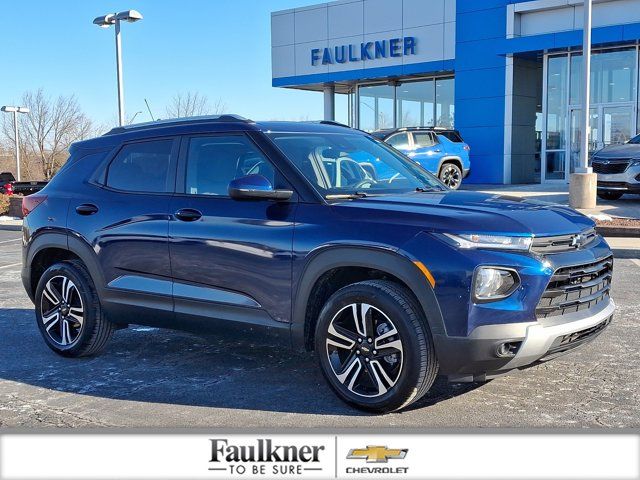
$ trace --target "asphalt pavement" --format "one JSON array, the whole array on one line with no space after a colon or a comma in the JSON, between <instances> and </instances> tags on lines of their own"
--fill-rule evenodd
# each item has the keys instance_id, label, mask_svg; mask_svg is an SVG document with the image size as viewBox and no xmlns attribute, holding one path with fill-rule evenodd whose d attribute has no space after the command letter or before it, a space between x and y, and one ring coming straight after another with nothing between
<instances>
[{"instance_id":1,"label":"asphalt pavement","mask_svg":"<svg viewBox=\"0 0 640 480\"><path fill-rule=\"evenodd\" d=\"M439 379L430 393L406 412L373 416L348 407L335 397L320 374L313 354L297 354L275 347L258 346L251 343L134 326L117 332L103 355L86 359L68 359L57 356L45 346L36 327L33 307L20 282L20 232L0 231L0 428L65 427L211 427L234 428L260 427L331 428L347 427L368 428L402 427L411 428L458 427L640 427L640 295L640 259L616 259L612 294L618 306L614 323L592 343L556 360L482 384L449 384Z\"/></svg>"}]
</instances>

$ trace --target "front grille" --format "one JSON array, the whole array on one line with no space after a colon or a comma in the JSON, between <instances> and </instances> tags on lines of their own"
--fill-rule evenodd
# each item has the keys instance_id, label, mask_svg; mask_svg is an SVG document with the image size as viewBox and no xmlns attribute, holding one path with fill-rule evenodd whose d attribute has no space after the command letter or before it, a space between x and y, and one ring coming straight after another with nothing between
<instances>
[{"instance_id":1,"label":"front grille","mask_svg":"<svg viewBox=\"0 0 640 480\"><path fill-rule=\"evenodd\" d=\"M574 234L546 237L537 237L533 239L531 250L536 253L541 254L549 254L570 251L585 247L597 238L597 234L595 229L590 229L578 234Z\"/></svg>"},{"instance_id":2,"label":"front grille","mask_svg":"<svg viewBox=\"0 0 640 480\"><path fill-rule=\"evenodd\" d=\"M552 277L536 308L536 318L546 318L586 310L609 298L609 294L613 268L613 258L609 257L600 261L583 265L568 267L563 267L557 270Z\"/></svg>"},{"instance_id":3,"label":"front grille","mask_svg":"<svg viewBox=\"0 0 640 480\"><path fill-rule=\"evenodd\" d=\"M592 163L592 168L595 173L606 174L617 174L624 173L630 165L630 159L618 159L604 160L594 159Z\"/></svg>"},{"instance_id":4,"label":"front grille","mask_svg":"<svg viewBox=\"0 0 640 480\"><path fill-rule=\"evenodd\" d=\"M592 327L556 338L545 356L551 355L557 353L566 351L576 347L593 339L598 335L611 323L613 316L612 316Z\"/></svg>"}]
</instances>

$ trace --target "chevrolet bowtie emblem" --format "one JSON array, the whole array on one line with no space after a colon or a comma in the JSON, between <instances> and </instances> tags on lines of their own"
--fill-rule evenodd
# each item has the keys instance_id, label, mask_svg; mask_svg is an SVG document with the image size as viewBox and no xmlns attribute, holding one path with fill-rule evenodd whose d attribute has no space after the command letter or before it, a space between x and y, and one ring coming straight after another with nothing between
<instances>
[{"instance_id":1,"label":"chevrolet bowtie emblem","mask_svg":"<svg viewBox=\"0 0 640 480\"><path fill-rule=\"evenodd\" d=\"M385 446L367 446L367 449L351 449L346 457L349 459L359 459L366 458L367 463L387 463L389 459L404 459L409 449L389 449Z\"/></svg>"}]
</instances>

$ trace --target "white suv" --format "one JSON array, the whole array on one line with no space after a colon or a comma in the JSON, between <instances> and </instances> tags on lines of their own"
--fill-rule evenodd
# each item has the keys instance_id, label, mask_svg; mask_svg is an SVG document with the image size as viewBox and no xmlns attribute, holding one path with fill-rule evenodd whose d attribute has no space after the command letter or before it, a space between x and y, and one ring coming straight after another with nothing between
<instances>
[{"instance_id":1,"label":"white suv","mask_svg":"<svg viewBox=\"0 0 640 480\"><path fill-rule=\"evenodd\" d=\"M598 174L598 196L606 200L616 200L626 193L640 194L640 134L625 144L609 146L595 153L592 159L593 171Z\"/></svg>"}]
</instances>

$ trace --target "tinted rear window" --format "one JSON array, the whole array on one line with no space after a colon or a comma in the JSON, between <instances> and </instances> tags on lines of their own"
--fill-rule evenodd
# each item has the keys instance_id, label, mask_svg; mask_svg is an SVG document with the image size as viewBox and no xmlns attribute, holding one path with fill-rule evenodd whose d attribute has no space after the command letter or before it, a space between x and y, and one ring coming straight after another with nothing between
<instances>
[{"instance_id":1,"label":"tinted rear window","mask_svg":"<svg viewBox=\"0 0 640 480\"><path fill-rule=\"evenodd\" d=\"M167 140L151 141L125 145L111 163L107 173L106 185L114 189L137 192L168 192L167 181L173 143L172 139Z\"/></svg>"},{"instance_id":2,"label":"tinted rear window","mask_svg":"<svg viewBox=\"0 0 640 480\"><path fill-rule=\"evenodd\" d=\"M438 134L443 136L450 140L451 141L457 143L464 143L464 141L458 131L444 131L440 132L437 132Z\"/></svg>"}]
</instances>

